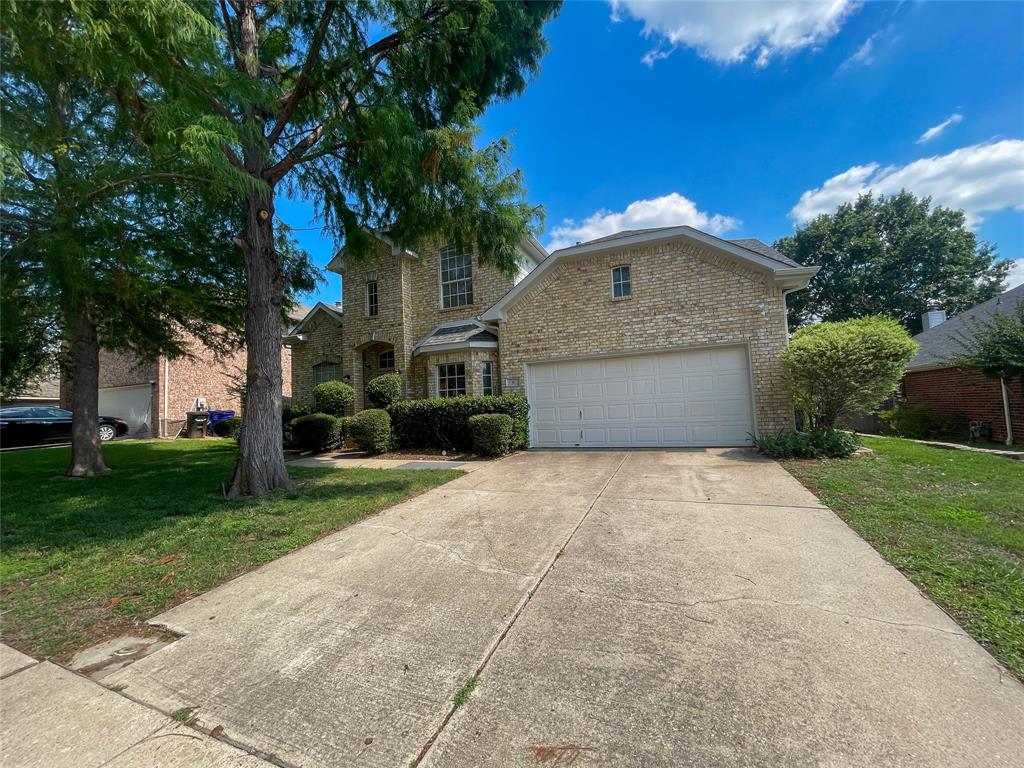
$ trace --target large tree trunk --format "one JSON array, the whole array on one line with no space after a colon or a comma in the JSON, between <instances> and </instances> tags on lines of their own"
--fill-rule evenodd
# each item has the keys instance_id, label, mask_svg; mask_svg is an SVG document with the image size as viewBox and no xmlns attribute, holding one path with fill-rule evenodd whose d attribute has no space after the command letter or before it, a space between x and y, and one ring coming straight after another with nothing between
<instances>
[{"instance_id":1,"label":"large tree trunk","mask_svg":"<svg viewBox=\"0 0 1024 768\"><path fill-rule=\"evenodd\" d=\"M267 193L250 193L247 198L246 233L239 244L245 254L247 285L247 303L245 325L247 360L245 407L236 468L228 496L260 495L291 484L284 461L281 402L282 382L281 356L282 334L281 308L283 300L284 281L273 239L274 192L272 183ZM248 75L258 78L259 40L257 4L254 0L246 0L238 6L239 44ZM266 151L263 146L246 147L243 154L245 170L256 179L265 180ZM247 120L256 125L261 121L255 110L251 108L247 112Z\"/></svg>"},{"instance_id":2,"label":"large tree trunk","mask_svg":"<svg viewBox=\"0 0 1024 768\"><path fill-rule=\"evenodd\" d=\"M87 317L80 313L74 320L74 329L71 347L71 371L72 387L71 408L73 413L72 426L71 462L67 474L74 477L87 477L108 472L101 449L98 418L99 356L100 349L95 326Z\"/></svg>"},{"instance_id":3,"label":"large tree trunk","mask_svg":"<svg viewBox=\"0 0 1024 768\"><path fill-rule=\"evenodd\" d=\"M246 261L247 285L246 333L247 359L244 424L239 439L239 452L233 480L227 496L261 495L280 487L289 487L291 483L284 461L282 426L281 308L283 299L283 279L280 269L280 262L273 243L273 196L250 196L248 203L247 231L243 246Z\"/></svg>"}]
</instances>

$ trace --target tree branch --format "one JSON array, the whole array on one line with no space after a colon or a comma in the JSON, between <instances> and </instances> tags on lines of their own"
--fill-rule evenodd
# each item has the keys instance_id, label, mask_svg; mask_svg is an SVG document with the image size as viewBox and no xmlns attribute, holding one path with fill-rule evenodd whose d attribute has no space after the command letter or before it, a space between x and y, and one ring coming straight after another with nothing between
<instances>
[{"instance_id":1,"label":"tree branch","mask_svg":"<svg viewBox=\"0 0 1024 768\"><path fill-rule=\"evenodd\" d=\"M88 194L87 198L92 198L100 195L111 189L149 179L162 178L184 180L205 183L213 183L211 179L178 173L168 172L159 172L157 173L149 173L123 179L108 182Z\"/></svg>"},{"instance_id":2,"label":"tree branch","mask_svg":"<svg viewBox=\"0 0 1024 768\"><path fill-rule=\"evenodd\" d=\"M277 142L282 132L289 122L302 98L306 95L309 85L309 75L320 56L320 50L324 42L330 21L336 8L335 0L329 0L325 5L317 30L310 44L306 59L290 94L286 96L282 111L268 138L268 143L271 147Z\"/></svg>"}]
</instances>

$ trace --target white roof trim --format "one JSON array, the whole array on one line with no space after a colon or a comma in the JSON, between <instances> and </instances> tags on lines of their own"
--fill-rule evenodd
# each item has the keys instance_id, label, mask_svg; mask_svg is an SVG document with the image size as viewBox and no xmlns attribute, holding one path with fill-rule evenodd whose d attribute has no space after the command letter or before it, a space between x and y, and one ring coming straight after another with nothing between
<instances>
[{"instance_id":1,"label":"white roof trim","mask_svg":"<svg viewBox=\"0 0 1024 768\"><path fill-rule=\"evenodd\" d=\"M468 341L464 342L456 342L443 344L431 345L425 348L413 347L412 355L420 354L424 354L428 355L436 352L440 352L471 348L497 349L499 345L498 342L486 341Z\"/></svg>"},{"instance_id":2,"label":"white roof trim","mask_svg":"<svg viewBox=\"0 0 1024 768\"><path fill-rule=\"evenodd\" d=\"M317 312L325 312L339 323L341 323L343 318L343 313L337 308L322 302L318 302L314 306L299 323L294 326L286 338L295 338L300 341L305 341L303 331L306 325L313 317Z\"/></svg>"},{"instance_id":3,"label":"white roof trim","mask_svg":"<svg viewBox=\"0 0 1024 768\"><path fill-rule=\"evenodd\" d=\"M753 266L772 273L774 282L782 287L802 288L821 267L789 267L776 260L687 226L683 226L632 235L615 239L569 247L555 251L517 284L503 297L480 316L483 321L505 321L506 310L534 285L560 260L606 252L680 238L694 242Z\"/></svg>"}]
</instances>

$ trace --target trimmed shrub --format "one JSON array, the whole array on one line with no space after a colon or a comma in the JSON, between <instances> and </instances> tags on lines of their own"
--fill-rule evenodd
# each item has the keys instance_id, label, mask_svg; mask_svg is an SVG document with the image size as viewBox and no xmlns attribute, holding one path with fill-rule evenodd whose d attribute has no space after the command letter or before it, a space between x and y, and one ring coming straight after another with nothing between
<instances>
[{"instance_id":1,"label":"trimmed shrub","mask_svg":"<svg viewBox=\"0 0 1024 768\"><path fill-rule=\"evenodd\" d=\"M309 405L301 403L294 403L283 406L282 411L282 423L287 424L298 417L314 413L313 407Z\"/></svg>"},{"instance_id":2,"label":"trimmed shrub","mask_svg":"<svg viewBox=\"0 0 1024 768\"><path fill-rule=\"evenodd\" d=\"M468 396L415 400L401 400L388 407L396 443L403 448L427 447L466 450L473 450L473 438L469 426L470 417L482 414L500 413L509 416L514 424L510 448L515 450L528 448L528 422L529 408L526 398L520 395L510 394L498 396Z\"/></svg>"},{"instance_id":3,"label":"trimmed shrub","mask_svg":"<svg viewBox=\"0 0 1024 768\"><path fill-rule=\"evenodd\" d=\"M213 427L213 431L217 436L237 439L239 433L242 427L243 421L240 416L233 416L216 423Z\"/></svg>"},{"instance_id":4,"label":"trimmed shrub","mask_svg":"<svg viewBox=\"0 0 1024 768\"><path fill-rule=\"evenodd\" d=\"M904 403L897 403L890 409L878 412L878 416L884 424L884 433L905 438L932 439L947 437L962 437L968 423L966 416L962 414L959 419L934 410L925 405ZM965 426L958 435L954 425L955 421Z\"/></svg>"},{"instance_id":5,"label":"trimmed shrub","mask_svg":"<svg viewBox=\"0 0 1024 768\"><path fill-rule=\"evenodd\" d=\"M505 414L498 414L479 414L468 418L468 425L472 436L474 453L485 456L498 456L507 453L510 448L513 431L513 423L511 417Z\"/></svg>"},{"instance_id":6,"label":"trimmed shrub","mask_svg":"<svg viewBox=\"0 0 1024 768\"><path fill-rule=\"evenodd\" d=\"M387 411L379 409L365 409L349 419L347 427L352 440L358 448L372 454L381 453L389 449L391 441L391 420Z\"/></svg>"},{"instance_id":7,"label":"trimmed shrub","mask_svg":"<svg viewBox=\"0 0 1024 768\"><path fill-rule=\"evenodd\" d=\"M291 434L295 443L301 450L319 452L338 446L342 440L342 420L330 414L320 413L315 413L297 417L291 421Z\"/></svg>"},{"instance_id":8,"label":"trimmed shrub","mask_svg":"<svg viewBox=\"0 0 1024 768\"><path fill-rule=\"evenodd\" d=\"M845 458L851 455L861 443L853 433L832 429L807 432L789 431L756 439L755 444L759 451L773 458L800 458L804 459L825 458Z\"/></svg>"},{"instance_id":9,"label":"trimmed shrub","mask_svg":"<svg viewBox=\"0 0 1024 768\"><path fill-rule=\"evenodd\" d=\"M369 381L365 387L365 393L370 402L374 407L383 409L402 398L403 386L401 375L394 373L380 375Z\"/></svg>"},{"instance_id":10,"label":"trimmed shrub","mask_svg":"<svg viewBox=\"0 0 1024 768\"><path fill-rule=\"evenodd\" d=\"M313 391L314 405L316 412L328 414L335 416L343 416L352 406L355 400L355 391L349 384L336 380L332 380L317 385Z\"/></svg>"},{"instance_id":11,"label":"trimmed shrub","mask_svg":"<svg viewBox=\"0 0 1024 768\"><path fill-rule=\"evenodd\" d=\"M831 430L839 419L871 412L895 391L918 346L896 320L880 317L867 317L839 322L825 322L800 328L780 357L796 408L804 413L806 426L816 430Z\"/></svg>"}]
</instances>

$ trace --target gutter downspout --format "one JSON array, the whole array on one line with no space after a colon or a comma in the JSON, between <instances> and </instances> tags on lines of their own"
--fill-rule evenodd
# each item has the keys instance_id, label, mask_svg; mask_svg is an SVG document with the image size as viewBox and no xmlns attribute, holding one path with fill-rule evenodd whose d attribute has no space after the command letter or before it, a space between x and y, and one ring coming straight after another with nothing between
<instances>
[{"instance_id":1,"label":"gutter downspout","mask_svg":"<svg viewBox=\"0 0 1024 768\"><path fill-rule=\"evenodd\" d=\"M164 361L163 401L162 408L163 415L160 429L162 437L168 437L167 430L167 424L169 405L169 373L170 359L165 356Z\"/></svg>"},{"instance_id":2,"label":"gutter downspout","mask_svg":"<svg viewBox=\"0 0 1024 768\"><path fill-rule=\"evenodd\" d=\"M1008 390L1005 377L1000 377L1000 381L1006 432L1006 437L1005 444L1012 447L1014 438L1013 436L1011 415L1010 408Z\"/></svg>"}]
</instances>

